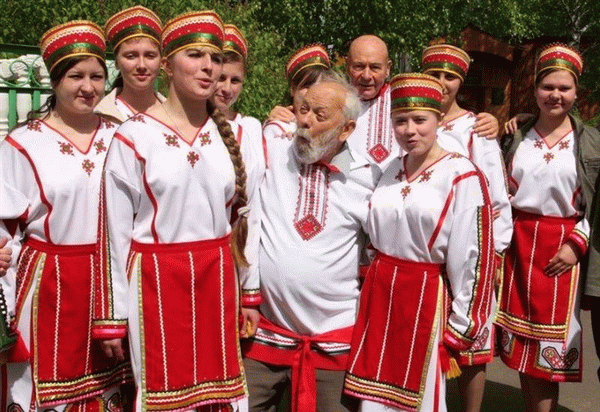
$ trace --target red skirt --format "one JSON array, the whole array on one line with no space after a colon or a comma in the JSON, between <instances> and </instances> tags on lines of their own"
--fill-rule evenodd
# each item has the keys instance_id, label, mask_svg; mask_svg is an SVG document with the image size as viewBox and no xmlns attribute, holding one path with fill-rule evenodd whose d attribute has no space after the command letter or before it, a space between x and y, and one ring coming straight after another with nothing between
<instances>
[{"instance_id":1,"label":"red skirt","mask_svg":"<svg viewBox=\"0 0 600 412\"><path fill-rule=\"evenodd\" d=\"M92 312L94 301L93 269L95 262L95 245L55 245L29 238L24 244L20 258L17 273L17 297L16 308L17 322L24 310L31 310L30 336L31 368L39 407L73 402L91 397L132 378L129 362L115 364L113 360L106 357L97 342L93 342L91 336ZM27 297L32 292L30 308Z\"/></svg>"},{"instance_id":2,"label":"red skirt","mask_svg":"<svg viewBox=\"0 0 600 412\"><path fill-rule=\"evenodd\" d=\"M185 410L209 404L227 403L245 397L245 381L242 373L237 320L239 295L233 262L229 247L229 236L214 240L174 244L146 244L132 243L133 260L139 259L139 264L133 264L132 268L142 271L138 274L139 330L130 333L140 333L141 359L142 410Z\"/></svg>"},{"instance_id":3,"label":"red skirt","mask_svg":"<svg viewBox=\"0 0 600 412\"><path fill-rule=\"evenodd\" d=\"M568 271L558 276L548 276L544 271L544 267L566 241L577 222L576 218L549 217L516 211L515 216L513 240L506 254L504 274L499 301L499 309L496 323L507 331L529 339L560 342L564 342L567 336L569 319L572 312L578 280L577 272Z\"/></svg>"},{"instance_id":4,"label":"red skirt","mask_svg":"<svg viewBox=\"0 0 600 412\"><path fill-rule=\"evenodd\" d=\"M370 268L361 293L359 312L353 335L347 376L345 382L345 392L351 396L386 404L402 409L416 410L422 399L430 359L433 351L439 350L433 344L438 332L443 303L442 265L407 261L384 255L379 253Z\"/></svg>"}]
</instances>

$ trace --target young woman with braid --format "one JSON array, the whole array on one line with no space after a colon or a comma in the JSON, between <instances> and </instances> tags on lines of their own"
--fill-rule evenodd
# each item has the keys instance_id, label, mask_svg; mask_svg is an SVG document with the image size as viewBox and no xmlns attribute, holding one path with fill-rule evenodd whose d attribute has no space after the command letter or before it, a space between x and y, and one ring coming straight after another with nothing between
<instances>
[{"instance_id":1,"label":"young woman with braid","mask_svg":"<svg viewBox=\"0 0 600 412\"><path fill-rule=\"evenodd\" d=\"M219 16L210 10L180 15L166 24L162 34L163 66L169 80L168 97L163 104L131 118L119 128L107 157L101 203L100 273L97 290L103 291L105 299L98 300L103 320L96 323L96 332L104 337L106 351L118 350L128 331L133 370L138 389L135 404L135 410L244 410L246 403L244 376L240 364L238 337L238 316L239 298L236 268L248 264L244 253L249 199L247 193L253 193L253 178L247 178L244 163L255 164L247 145L242 144L243 158L230 122L207 101L214 92L222 66L223 25ZM232 215L240 216L232 225Z\"/></svg>"}]
</instances>

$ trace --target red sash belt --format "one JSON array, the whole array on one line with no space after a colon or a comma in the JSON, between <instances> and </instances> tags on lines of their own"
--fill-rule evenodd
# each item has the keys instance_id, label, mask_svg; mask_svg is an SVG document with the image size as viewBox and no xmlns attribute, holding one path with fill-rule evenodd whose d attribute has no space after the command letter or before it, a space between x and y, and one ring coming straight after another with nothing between
<instances>
[{"instance_id":1,"label":"red sash belt","mask_svg":"<svg viewBox=\"0 0 600 412\"><path fill-rule=\"evenodd\" d=\"M256 337L244 343L244 356L266 363L281 366L291 366L292 370L291 384L292 388L292 412L316 412L316 386L315 369L338 370L345 370L348 358L348 353L346 349L342 353L330 354L314 349L319 343L338 343L342 347L347 347L350 343L353 327L339 329L322 334L310 336L300 335L278 326L261 316ZM298 345L291 347L273 346L275 343L261 339L260 329L277 334L296 341Z\"/></svg>"}]
</instances>

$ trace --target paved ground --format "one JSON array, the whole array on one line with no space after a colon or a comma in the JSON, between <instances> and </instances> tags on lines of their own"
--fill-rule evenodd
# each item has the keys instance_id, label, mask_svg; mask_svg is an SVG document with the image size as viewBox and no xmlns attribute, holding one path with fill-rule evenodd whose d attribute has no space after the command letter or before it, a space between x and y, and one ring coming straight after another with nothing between
<instances>
[{"instance_id":1,"label":"paved ground","mask_svg":"<svg viewBox=\"0 0 600 412\"><path fill-rule=\"evenodd\" d=\"M560 384L559 405L558 412L600 412L600 384L597 377L597 370L600 364L596 357L591 330L589 312L582 312L583 335L584 343L583 351L584 359L584 371L582 383L566 383ZM524 411L524 403L521 396L518 373L504 366L505 365L497 358L488 368L488 376L482 412L519 412ZM456 381L452 380L448 384L448 412L459 412L459 408Z\"/></svg>"}]
</instances>

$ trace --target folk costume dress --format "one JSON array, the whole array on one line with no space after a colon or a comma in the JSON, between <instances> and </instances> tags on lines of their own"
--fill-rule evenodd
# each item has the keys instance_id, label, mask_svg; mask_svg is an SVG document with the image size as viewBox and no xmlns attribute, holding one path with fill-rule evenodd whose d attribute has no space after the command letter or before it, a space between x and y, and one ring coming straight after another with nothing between
<instances>
[{"instance_id":1,"label":"folk costume dress","mask_svg":"<svg viewBox=\"0 0 600 412\"><path fill-rule=\"evenodd\" d=\"M361 112L357 120L355 129L347 141L351 148L365 158L372 164L377 165L381 171L384 171L388 164L400 155L401 150L394 136L391 123L390 110L391 101L389 84L384 84L377 96L370 100L361 100Z\"/></svg>"},{"instance_id":2,"label":"folk costume dress","mask_svg":"<svg viewBox=\"0 0 600 412\"><path fill-rule=\"evenodd\" d=\"M478 339L486 323L492 300L494 257L490 198L484 176L467 158L450 152L409 181L405 171L404 158L398 158L388 167L371 199L368 226L368 233L378 253L370 268L361 292L359 313L354 332L344 392L361 399L361 411L445 411L445 380L441 363L447 361L447 351L465 350L479 344ZM444 306L446 298L452 303L447 313Z\"/></svg>"},{"instance_id":3,"label":"folk costume dress","mask_svg":"<svg viewBox=\"0 0 600 412\"><path fill-rule=\"evenodd\" d=\"M190 145L174 130L147 114L138 114L119 127L107 158L102 205L102 237L100 241L101 261L99 287L106 297L100 309L105 320L96 323L98 335L124 337L128 327L132 361L137 387L136 411L174 411L201 408L220 410L244 410L246 392L238 340L238 309L240 296L234 265L229 246L232 206L235 202L235 171L228 152L213 120L209 117ZM247 164L252 165L252 151L243 149L249 145L242 144L242 151ZM248 171L247 193L253 194L253 172Z\"/></svg>"},{"instance_id":4,"label":"folk costume dress","mask_svg":"<svg viewBox=\"0 0 600 412\"><path fill-rule=\"evenodd\" d=\"M97 265L96 241L97 237L99 196L102 167L117 125L101 117L88 149L81 151L64 135L41 120L34 120L10 133L0 147L0 177L2 195L0 199L0 236L10 235L16 241L21 233L24 239L16 270L5 281L5 293L10 296L9 311L20 334L20 341L9 355L9 363L2 368L2 410L84 410L121 410L121 401L116 386L132 379L129 362L118 363L106 357L93 336L94 304L98 296L93 273Z\"/></svg>"},{"instance_id":5,"label":"folk costume dress","mask_svg":"<svg viewBox=\"0 0 600 412\"><path fill-rule=\"evenodd\" d=\"M546 275L543 268L565 242L570 241L584 255L588 247L589 225L584 215L585 204L577 174L576 157L578 143L572 130L550 147L534 127L527 132L518 146L508 167L511 201L514 211L514 233L511 246L507 252L496 323L501 327L502 360L510 367L535 378L558 382L569 381L581 381L581 327L579 317L579 296L580 278L579 265L560 275L552 277Z\"/></svg>"},{"instance_id":6,"label":"folk costume dress","mask_svg":"<svg viewBox=\"0 0 600 412\"><path fill-rule=\"evenodd\" d=\"M438 130L437 135L439 144L448 151L458 153L470 159L486 176L493 208L500 212L500 216L493 221L494 234L494 246L497 255L496 260L497 268L501 267L503 253L510 243L512 235L512 213L508 194L507 179L502 156L498 143L494 140L488 140L473 133L473 127L476 120L475 113L467 112L458 117L444 123ZM494 353L495 329L492 323L496 306L495 298L485 326L482 331L481 340L486 343L482 347L476 345L469 351L460 354L457 358L459 365L484 364L492 361Z\"/></svg>"},{"instance_id":7,"label":"folk costume dress","mask_svg":"<svg viewBox=\"0 0 600 412\"><path fill-rule=\"evenodd\" d=\"M364 233L368 210L368 202L380 175L379 170L346 145L333 159L331 164L317 163L308 165L300 163L295 156L293 147L294 143L280 134L294 132L293 123L270 122L263 128L268 157L268 166L260 189L262 226L259 259L260 284L262 301L260 308L262 316L256 335L244 345L244 356L267 364L292 367L292 411L315 411L316 403L315 369L345 371L351 335L356 316L357 301L359 293L359 259L365 242Z\"/></svg>"}]
</instances>

